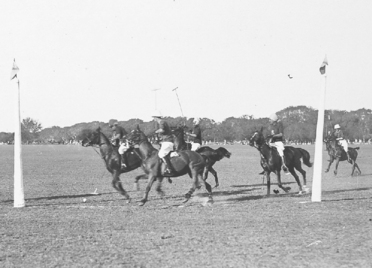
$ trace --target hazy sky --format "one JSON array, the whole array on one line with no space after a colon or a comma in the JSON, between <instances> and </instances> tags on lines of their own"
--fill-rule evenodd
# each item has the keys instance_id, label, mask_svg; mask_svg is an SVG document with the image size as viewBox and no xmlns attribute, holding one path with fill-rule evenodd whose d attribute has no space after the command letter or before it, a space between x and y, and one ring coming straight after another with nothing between
<instances>
[{"instance_id":1,"label":"hazy sky","mask_svg":"<svg viewBox=\"0 0 372 268\"><path fill-rule=\"evenodd\" d=\"M201 0L149 1L56 1L0 1L0 34L1 38L0 59L0 131L14 132L16 87L16 80L9 81L14 57L20 70L22 118L31 117L42 123L43 127L59 126L63 127L82 122L107 121L112 118L123 120L138 118L149 121L154 110L158 108L164 116L181 116L181 111L174 88L178 87L177 91L184 115L188 117L207 117L220 121L231 116L239 117L245 114L264 117L289 106L304 105L319 108L319 94L324 85L324 76L320 75L319 68L326 54L329 62L328 70L326 109L353 110L361 108L372 108L371 94L372 84L372 1L246 1L205 1ZM156 94L152 89L160 89Z\"/></svg>"}]
</instances>

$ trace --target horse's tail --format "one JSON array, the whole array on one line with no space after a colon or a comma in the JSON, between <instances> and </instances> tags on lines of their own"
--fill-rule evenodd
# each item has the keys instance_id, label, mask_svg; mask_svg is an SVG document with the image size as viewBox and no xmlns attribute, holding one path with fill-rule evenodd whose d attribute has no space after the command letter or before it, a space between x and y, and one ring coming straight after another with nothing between
<instances>
[{"instance_id":1,"label":"horse's tail","mask_svg":"<svg viewBox=\"0 0 372 268\"><path fill-rule=\"evenodd\" d=\"M303 163L309 167L312 167L313 163L310 162L310 156L309 152L304 149L300 148L297 149L300 151L300 152L302 156Z\"/></svg>"}]
</instances>

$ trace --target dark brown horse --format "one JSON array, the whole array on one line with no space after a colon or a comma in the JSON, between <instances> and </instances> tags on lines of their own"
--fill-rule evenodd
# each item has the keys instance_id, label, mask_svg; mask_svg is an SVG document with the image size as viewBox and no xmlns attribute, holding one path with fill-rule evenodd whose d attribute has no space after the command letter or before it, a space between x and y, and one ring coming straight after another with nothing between
<instances>
[{"instance_id":1,"label":"dark brown horse","mask_svg":"<svg viewBox=\"0 0 372 268\"><path fill-rule=\"evenodd\" d=\"M86 147L89 146L99 146L101 156L105 163L107 170L111 173L113 178L112 182L112 186L130 201L130 197L124 189L120 180L120 174L128 172L136 169L141 166L142 160L138 157L139 152L138 149L131 148L126 151L124 155L127 159L127 168L123 168L121 165L121 157L118 152L118 148L112 145L109 139L102 133L100 127L95 131L85 131L84 136L85 136L81 144ZM141 175L136 177L136 182L140 178L142 178L146 175Z\"/></svg>"},{"instance_id":2,"label":"dark brown horse","mask_svg":"<svg viewBox=\"0 0 372 268\"><path fill-rule=\"evenodd\" d=\"M224 148L220 147L215 150L207 146L203 146L196 150L197 153L201 154L204 158L206 162L206 167L202 178L206 181L208 177L208 173L211 172L215 179L215 187L219 187L219 183L217 173L213 167L216 162L219 161L225 157L230 159L231 153ZM184 138L184 130L188 127L180 126L172 130L174 137L174 143L176 151L185 150L191 150L191 143L187 143Z\"/></svg>"},{"instance_id":3,"label":"dark brown horse","mask_svg":"<svg viewBox=\"0 0 372 268\"><path fill-rule=\"evenodd\" d=\"M337 175L338 166L340 161L344 161L348 159L346 153L343 149L338 143L335 136L333 135L328 135L325 140L326 148L330 157L329 162L329 164L325 172L328 172L333 162L336 160L334 175ZM348 147L348 151L350 158L350 162L348 163L352 164L352 169L351 176L354 176L355 168L357 168L357 174L361 175L361 171L356 161L358 154L359 147L355 147L355 148Z\"/></svg>"},{"instance_id":4,"label":"dark brown horse","mask_svg":"<svg viewBox=\"0 0 372 268\"><path fill-rule=\"evenodd\" d=\"M179 126L177 127L172 129L172 132L174 136L174 147L176 151L189 150L191 150L192 145L191 144L191 143L185 141L184 137L185 133L185 130L187 130L187 126Z\"/></svg>"},{"instance_id":5,"label":"dark brown horse","mask_svg":"<svg viewBox=\"0 0 372 268\"><path fill-rule=\"evenodd\" d=\"M148 140L145 134L137 127L137 129L133 130L127 137L130 142L139 146L139 155L142 160L142 167L148 176L148 182L143 199L140 201L140 205L144 205L148 199L148 195L153 183L157 178L158 182L157 191L161 196L165 195L161 189L161 184L164 177L178 177L187 174L194 180L191 189L185 195L185 202L188 201L195 190L200 184L204 185L208 193L208 201L209 203L213 202L212 195L211 186L203 180L203 174L205 167L205 162L202 156L195 152L186 150L177 152L178 156L169 158L175 172L174 174L164 174L165 168L164 164L158 155L158 150L156 150Z\"/></svg>"},{"instance_id":6,"label":"dark brown horse","mask_svg":"<svg viewBox=\"0 0 372 268\"><path fill-rule=\"evenodd\" d=\"M272 172L276 174L278 182L278 186L286 192L287 192L292 188L288 187L285 187L282 185L280 173L282 166L282 161L276 149L271 147L267 144L266 140L263 135L261 127L261 131L255 131L249 141L249 145L254 147L260 152L261 158L261 164L265 171L266 176L267 180L267 195L270 196L270 173ZM306 185L306 172L302 168L300 159L302 158L304 164L308 166L308 167L312 167L312 163L310 161L310 154L305 150L301 148L295 148L291 146L285 146L284 154L285 158L286 165L289 171L293 176L298 184L299 190L299 194L310 191L309 190ZM304 185L302 186L298 176L295 171L295 169L299 171L302 175Z\"/></svg>"}]
</instances>

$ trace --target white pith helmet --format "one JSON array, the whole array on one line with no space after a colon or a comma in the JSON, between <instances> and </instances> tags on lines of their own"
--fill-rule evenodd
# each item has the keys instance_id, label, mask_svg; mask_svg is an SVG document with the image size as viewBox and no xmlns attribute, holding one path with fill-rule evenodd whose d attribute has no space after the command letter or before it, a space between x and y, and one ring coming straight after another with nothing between
<instances>
[{"instance_id":1,"label":"white pith helmet","mask_svg":"<svg viewBox=\"0 0 372 268\"><path fill-rule=\"evenodd\" d=\"M269 118L273 121L277 121L278 119L278 115L277 117L276 113L272 113L274 114L271 114Z\"/></svg>"},{"instance_id":2,"label":"white pith helmet","mask_svg":"<svg viewBox=\"0 0 372 268\"><path fill-rule=\"evenodd\" d=\"M199 124L201 120L201 118L197 117L195 119L194 117L193 123L195 124Z\"/></svg>"},{"instance_id":3,"label":"white pith helmet","mask_svg":"<svg viewBox=\"0 0 372 268\"><path fill-rule=\"evenodd\" d=\"M161 111L156 110L152 113L152 117L161 118L163 117L160 112Z\"/></svg>"},{"instance_id":4,"label":"white pith helmet","mask_svg":"<svg viewBox=\"0 0 372 268\"><path fill-rule=\"evenodd\" d=\"M338 124L337 123L334 127L334 129L340 129L340 125Z\"/></svg>"}]
</instances>

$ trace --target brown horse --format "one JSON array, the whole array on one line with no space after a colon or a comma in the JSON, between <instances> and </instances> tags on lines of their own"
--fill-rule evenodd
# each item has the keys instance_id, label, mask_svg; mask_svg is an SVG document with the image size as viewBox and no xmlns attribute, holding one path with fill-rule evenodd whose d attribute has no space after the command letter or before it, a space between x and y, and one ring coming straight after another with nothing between
<instances>
[{"instance_id":1,"label":"brown horse","mask_svg":"<svg viewBox=\"0 0 372 268\"><path fill-rule=\"evenodd\" d=\"M148 200L148 195L153 183L157 178L158 182L157 191L162 197L164 193L161 189L161 184L164 177L178 177L187 174L194 180L191 189L185 195L185 202L188 201L195 190L200 184L204 185L208 193L208 202L213 203L211 186L203 180L202 176L205 168L205 162L202 156L195 152L186 150L177 152L178 156L172 157L171 156L170 161L176 173L170 174L165 174L165 168L164 164L158 155L158 150L156 150L148 140L145 134L137 126L137 129L133 130L127 137L130 142L139 146L139 156L142 160L142 167L148 176L148 182L143 199L139 202L142 207Z\"/></svg>"},{"instance_id":2,"label":"brown horse","mask_svg":"<svg viewBox=\"0 0 372 268\"><path fill-rule=\"evenodd\" d=\"M225 157L230 159L231 153L224 148L220 147L215 150L207 146L203 146L196 150L197 153L201 154L206 162L206 167L203 176L204 181L206 181L208 177L208 173L211 172L215 179L215 188L219 186L219 183L217 173L213 167L216 162L219 161ZM174 137L174 143L176 151L187 150L191 150L191 143L185 142L184 135L184 130L188 127L184 126L180 126L172 130Z\"/></svg>"},{"instance_id":3,"label":"brown horse","mask_svg":"<svg viewBox=\"0 0 372 268\"><path fill-rule=\"evenodd\" d=\"M289 187L285 187L282 185L280 173L282 166L282 161L276 149L271 147L267 144L262 132L262 127L260 131L255 131L249 141L249 145L254 147L260 152L261 158L261 164L265 171L266 176L267 180L267 195L270 196L270 173L272 172L276 174L278 182L278 186L287 193L291 188ZM295 148L291 146L285 146L284 154L285 158L286 165L289 171L293 176L298 184L299 190L299 194L305 193L310 190L306 187L306 172L302 169L301 164L301 158L303 159L303 163L309 167L312 167L312 163L310 161L310 154L305 150L301 148ZM302 186L298 176L295 171L295 169L302 173L304 185Z\"/></svg>"},{"instance_id":4,"label":"brown horse","mask_svg":"<svg viewBox=\"0 0 372 268\"><path fill-rule=\"evenodd\" d=\"M325 138L326 149L330 157L329 162L329 164L325 172L327 173L329 170L335 159L336 161L334 175L337 175L338 166L340 161L344 161L348 159L346 153L338 143L335 136L334 135L330 135ZM352 164L352 169L351 176L354 176L355 170L356 167L357 169L357 174L361 175L361 171L356 161L358 154L359 147L355 147L355 148L348 147L348 151L350 158L350 162L348 163Z\"/></svg>"},{"instance_id":5,"label":"brown horse","mask_svg":"<svg viewBox=\"0 0 372 268\"><path fill-rule=\"evenodd\" d=\"M203 146L196 150L196 152L200 154L204 157L205 157L206 163L206 168L204 174L204 180L207 180L208 176L208 172L212 173L215 179L215 188L219 187L219 182L217 174L217 172L213 167L213 166L216 162L221 160L225 157L230 159L231 154L228 150L223 147L219 147L218 149L213 149L207 146Z\"/></svg>"},{"instance_id":6,"label":"brown horse","mask_svg":"<svg viewBox=\"0 0 372 268\"><path fill-rule=\"evenodd\" d=\"M124 196L126 197L129 204L130 200L130 197L124 189L120 180L120 174L128 172L136 169L141 166L142 160L138 156L138 149L132 148L128 149L125 153L125 157L127 157L127 168L121 167L121 157L118 152L118 148L112 145L109 139L102 133L100 127L96 131L88 130L84 130L84 138L81 144L86 147L89 146L99 146L101 156L104 161L106 165L107 170L111 173L113 178L112 182L112 186ZM145 176L144 174L136 177L136 181Z\"/></svg>"}]
</instances>

